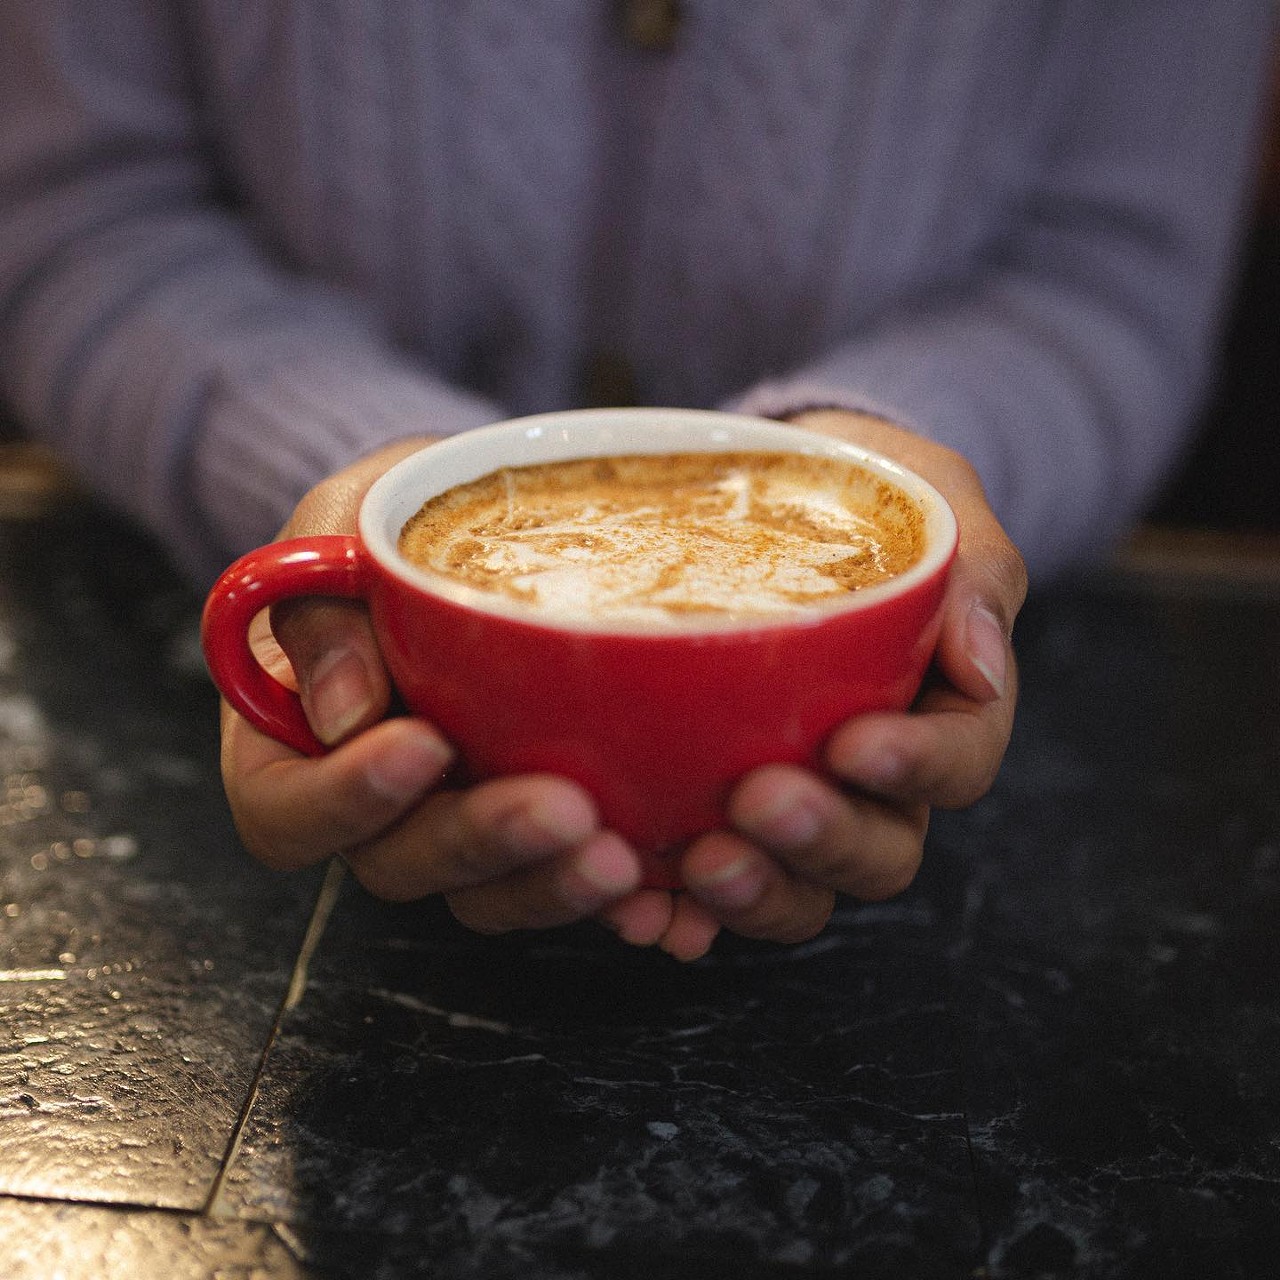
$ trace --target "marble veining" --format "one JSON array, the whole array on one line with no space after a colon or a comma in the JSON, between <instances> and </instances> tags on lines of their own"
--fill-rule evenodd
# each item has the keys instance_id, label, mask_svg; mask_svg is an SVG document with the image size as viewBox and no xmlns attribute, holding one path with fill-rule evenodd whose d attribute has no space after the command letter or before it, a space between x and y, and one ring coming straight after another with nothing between
<instances>
[{"instance_id":1,"label":"marble veining","mask_svg":"<svg viewBox=\"0 0 1280 1280\"><path fill-rule=\"evenodd\" d=\"M819 938L792 949L727 939L692 967L624 948L593 925L491 940L467 933L438 903L378 904L339 872L273 876L240 851L218 787L214 701L192 640L198 603L133 531L78 506L36 522L0 521L0 1273L21 1280L57 1273L106 1280L196 1276L668 1280L842 1276L963 1280L1253 1280L1273 1273L1280 1232L1280 600L1266 594L1176 594L1106 577L1065 585L1030 604L1017 632L1024 691L1010 756L992 794L966 813L936 813L918 882L890 904L844 904Z\"/></svg>"}]
</instances>

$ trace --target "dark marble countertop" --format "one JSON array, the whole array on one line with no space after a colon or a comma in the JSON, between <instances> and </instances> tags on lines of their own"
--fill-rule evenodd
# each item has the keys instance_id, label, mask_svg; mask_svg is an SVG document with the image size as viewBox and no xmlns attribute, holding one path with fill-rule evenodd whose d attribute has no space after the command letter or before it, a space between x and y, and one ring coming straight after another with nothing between
<instances>
[{"instance_id":1,"label":"dark marble countertop","mask_svg":"<svg viewBox=\"0 0 1280 1280\"><path fill-rule=\"evenodd\" d=\"M1106 574L1032 600L1017 635L1025 686L1014 743L994 792L968 813L935 815L923 873L902 898L872 907L847 903L817 940L793 949L726 940L692 967L621 946L591 926L492 940L467 934L434 903L392 907L374 901L337 870L287 878L255 866L238 846L217 781L215 704L196 646L196 601L141 538L78 501L0 521L0 1276L131 1280L452 1277L607 1278L798 1277L1146 1277L1224 1280L1274 1275L1280 1239L1280 593L1274 574L1234 583Z\"/></svg>"}]
</instances>

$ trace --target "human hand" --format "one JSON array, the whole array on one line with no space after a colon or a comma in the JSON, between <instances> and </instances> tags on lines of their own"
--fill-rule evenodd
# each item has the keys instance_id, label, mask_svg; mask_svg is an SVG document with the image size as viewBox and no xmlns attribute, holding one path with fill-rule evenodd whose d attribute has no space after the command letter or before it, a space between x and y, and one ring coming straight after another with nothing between
<instances>
[{"instance_id":1,"label":"human hand","mask_svg":"<svg viewBox=\"0 0 1280 1280\"><path fill-rule=\"evenodd\" d=\"M923 694L911 716L867 717L844 726L829 743L830 780L780 766L757 770L737 788L728 813L735 828L694 842L683 863L690 894L636 888L640 870L633 852L614 834L601 830L591 797L566 779L535 777L501 779L464 790L437 787L453 753L432 726L410 718L383 719L392 695L366 615L359 606L334 601L297 603L278 609L274 620L288 658L260 626L259 651L277 674L300 671L303 705L318 736L336 749L319 761L300 757L224 710L223 774L234 817L248 848L270 866L300 867L340 852L359 880L378 896L402 901L440 891L462 922L482 932L559 924L594 914L629 943L659 946L683 960L706 952L722 925L748 936L790 941L810 936L826 923L837 889L865 898L886 897L906 886L918 866L930 804L963 805L983 793L998 767L1012 720L1014 672L1007 637L1024 589L1020 560L988 510L972 470L957 455L883 423L843 413L804 422L891 454L930 479L953 501L964 540L948 595L937 668L947 679ZM349 531L364 491L388 466L429 440L419 439L383 450L308 494L283 532L284 536ZM990 615L970 614L970 605L983 601ZM862 790L837 790L832 779Z\"/></svg>"},{"instance_id":2,"label":"human hand","mask_svg":"<svg viewBox=\"0 0 1280 1280\"><path fill-rule=\"evenodd\" d=\"M569 923L631 896L637 897L621 933L635 941L659 941L674 913L670 894L634 893L642 872L635 854L619 836L601 829L592 798L569 780L546 776L511 777L465 787L440 786L454 751L431 724L409 716L387 717L393 693L364 607L346 601L307 599L276 608L269 628L264 615L255 620L251 643L273 674L298 689L309 724L331 751L319 759L302 756L252 727L224 702L222 724L222 774L233 817L246 848L268 866L293 870L340 854L358 881L378 897L401 901L441 892L460 921L482 933ZM360 501L374 480L400 458L432 441L422 437L383 449L319 485L301 502L281 536L352 532Z\"/></svg>"},{"instance_id":3,"label":"human hand","mask_svg":"<svg viewBox=\"0 0 1280 1280\"><path fill-rule=\"evenodd\" d=\"M729 828L701 838L683 855L682 872L691 897L678 922L680 940L710 942L718 925L745 936L783 942L802 941L822 930L839 892L864 900L882 900L906 888L919 868L931 807L961 808L979 799L994 781L1012 730L1018 678L1009 634L1026 595L1026 576L1021 558L990 511L974 469L957 453L877 419L838 410L797 415L796 424L852 441L892 457L930 481L951 502L960 526L960 545L943 606L943 621L932 673L908 713L867 715L848 721L831 736L825 751L826 777L782 764L758 769L743 779L730 798ZM605 916L625 916L633 907L626 902L605 910Z\"/></svg>"}]
</instances>

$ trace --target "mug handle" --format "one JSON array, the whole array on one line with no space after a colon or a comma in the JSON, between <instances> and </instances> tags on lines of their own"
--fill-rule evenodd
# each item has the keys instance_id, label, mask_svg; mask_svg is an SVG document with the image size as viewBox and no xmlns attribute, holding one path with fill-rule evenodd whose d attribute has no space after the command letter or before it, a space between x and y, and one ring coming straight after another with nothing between
<instances>
[{"instance_id":1,"label":"mug handle","mask_svg":"<svg viewBox=\"0 0 1280 1280\"><path fill-rule=\"evenodd\" d=\"M298 695L265 670L250 647L248 636L251 621L263 609L287 599L308 596L358 599L367 597L368 563L357 539L343 534L288 539L259 548L241 557L224 572L209 593L201 617L201 643L212 680L232 707L259 730L304 754L317 757L330 750L312 733Z\"/></svg>"}]
</instances>

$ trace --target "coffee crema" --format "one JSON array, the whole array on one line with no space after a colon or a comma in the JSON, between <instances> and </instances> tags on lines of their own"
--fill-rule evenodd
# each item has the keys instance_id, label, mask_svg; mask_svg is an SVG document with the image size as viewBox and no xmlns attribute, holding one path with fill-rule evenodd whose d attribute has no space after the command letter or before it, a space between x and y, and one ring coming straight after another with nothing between
<instances>
[{"instance_id":1,"label":"coffee crema","mask_svg":"<svg viewBox=\"0 0 1280 1280\"><path fill-rule=\"evenodd\" d=\"M554 621L680 625L694 619L765 619L826 607L909 569L923 554L923 516L911 497L852 461L833 457L785 452L740 451L608 456L504 468L430 498L405 525L398 541L402 556L424 570L531 607Z\"/></svg>"}]
</instances>

